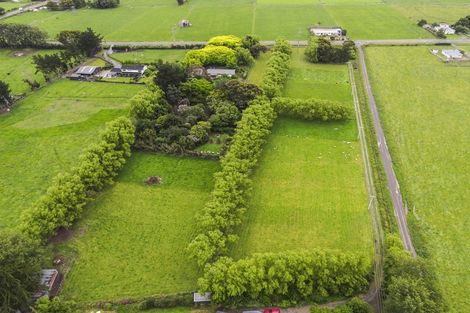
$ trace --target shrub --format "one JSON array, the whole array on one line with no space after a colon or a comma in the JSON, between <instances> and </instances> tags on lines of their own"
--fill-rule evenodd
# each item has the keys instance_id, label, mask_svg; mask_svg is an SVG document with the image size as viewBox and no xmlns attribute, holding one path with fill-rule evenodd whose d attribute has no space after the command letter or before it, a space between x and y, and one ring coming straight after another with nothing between
<instances>
[{"instance_id":1,"label":"shrub","mask_svg":"<svg viewBox=\"0 0 470 313\"><path fill-rule=\"evenodd\" d=\"M101 9L115 8L119 6L120 2L120 0L94 0L90 2L90 6L94 8Z\"/></svg>"},{"instance_id":2,"label":"shrub","mask_svg":"<svg viewBox=\"0 0 470 313\"><path fill-rule=\"evenodd\" d=\"M258 302L269 305L287 301L291 303L295 303L335 296L347 297L367 289L369 269L363 258L356 255L316 250L312 251L256 254L251 257L235 261L226 257L222 257L212 264L206 266L203 277L198 280L201 291L212 291L212 301L219 304L243 304Z\"/></svg>"},{"instance_id":3,"label":"shrub","mask_svg":"<svg viewBox=\"0 0 470 313\"><path fill-rule=\"evenodd\" d=\"M44 196L29 210L24 213L21 228L24 233L32 237L44 240L55 234L56 230L61 227L70 227L81 215L84 206L94 193L101 190L104 186L112 183L114 178L118 173L131 153L131 145L134 140L134 127L129 119L122 117L108 123L97 144L88 149L80 158L79 165L69 173L60 174L56 177Z\"/></svg>"},{"instance_id":4,"label":"shrub","mask_svg":"<svg viewBox=\"0 0 470 313\"><path fill-rule=\"evenodd\" d=\"M215 175L215 185L209 201L197 217L198 225L198 234L190 244L188 248L190 253L197 261L200 266L212 261L217 257L226 253L227 244L234 241L236 237L233 233L235 227L240 224L240 219L245 210L246 200L246 194L250 185L249 175L256 164L267 136L270 132L275 117L275 113L269 101L264 98L258 98L251 102L249 106L244 112L242 118L238 123L231 145L227 153L221 161L221 171Z\"/></svg>"},{"instance_id":5,"label":"shrub","mask_svg":"<svg viewBox=\"0 0 470 313\"><path fill-rule=\"evenodd\" d=\"M232 49L234 49L242 46L242 41L239 37L232 35L226 35L222 36L219 36L213 37L209 39L207 45L212 46L223 46L228 47Z\"/></svg>"},{"instance_id":6,"label":"shrub","mask_svg":"<svg viewBox=\"0 0 470 313\"><path fill-rule=\"evenodd\" d=\"M187 67L194 66L205 66L210 65L230 67L236 67L237 63L237 56L235 50L225 46L213 46L209 45L201 49L192 50L187 53L184 58L183 62Z\"/></svg>"},{"instance_id":7,"label":"shrub","mask_svg":"<svg viewBox=\"0 0 470 313\"><path fill-rule=\"evenodd\" d=\"M338 120L344 120L350 118L352 111L350 108L338 103L326 100L310 99L305 100L285 98L275 98L273 101L274 106L278 114L309 120L319 120L323 121Z\"/></svg>"},{"instance_id":8,"label":"shrub","mask_svg":"<svg viewBox=\"0 0 470 313\"><path fill-rule=\"evenodd\" d=\"M265 52L267 51L267 47L262 45L261 44L258 37L252 35L248 35L243 38L242 43L243 47L249 50L251 54L254 58L257 58L260 54L261 52Z\"/></svg>"}]
</instances>

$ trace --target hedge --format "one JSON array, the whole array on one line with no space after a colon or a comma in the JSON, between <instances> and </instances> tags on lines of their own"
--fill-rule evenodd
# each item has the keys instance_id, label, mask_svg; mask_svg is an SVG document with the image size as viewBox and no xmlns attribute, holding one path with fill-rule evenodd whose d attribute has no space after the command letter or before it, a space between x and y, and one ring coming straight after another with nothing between
<instances>
[{"instance_id":1,"label":"hedge","mask_svg":"<svg viewBox=\"0 0 470 313\"><path fill-rule=\"evenodd\" d=\"M252 170L256 165L262 150L262 146L265 142L276 116L274 109L267 98L258 98L253 100L243 114L242 118L237 125L236 131L228 151L221 161L222 170L215 175L215 185L209 201L197 217L198 233L188 247L190 253L197 261L200 266L213 261L218 257L226 253L228 243L235 241L234 228L240 224L242 215L245 211L247 193L250 188L251 183L249 176Z\"/></svg>"},{"instance_id":2,"label":"hedge","mask_svg":"<svg viewBox=\"0 0 470 313\"><path fill-rule=\"evenodd\" d=\"M368 286L369 267L362 257L353 254L315 250L309 251L255 254L252 257L235 261L227 257L220 258L217 262L207 265L203 277L199 279L199 286L202 292L207 291L212 291L212 301L219 304L226 304L235 305L257 303L261 303L266 305L308 302L316 301L330 297L348 297L367 290Z\"/></svg>"},{"instance_id":3,"label":"hedge","mask_svg":"<svg viewBox=\"0 0 470 313\"><path fill-rule=\"evenodd\" d=\"M262 81L261 86L265 93L269 98L273 98L281 95L282 89L287 79L289 71L289 67L290 55L292 51L290 45L287 41L283 40L277 40L270 57L267 63L267 69L263 77Z\"/></svg>"},{"instance_id":4,"label":"hedge","mask_svg":"<svg viewBox=\"0 0 470 313\"><path fill-rule=\"evenodd\" d=\"M352 109L339 103L326 100L312 99L303 100L299 99L281 98L273 98L273 104L278 114L298 118L309 120L334 121L341 120L345 120L351 117L352 113Z\"/></svg>"},{"instance_id":5,"label":"hedge","mask_svg":"<svg viewBox=\"0 0 470 313\"><path fill-rule=\"evenodd\" d=\"M242 39L236 36L232 35L224 35L222 36L217 36L210 38L208 42L207 41L207 45L216 46L225 46L234 49L242 46Z\"/></svg>"},{"instance_id":6,"label":"hedge","mask_svg":"<svg viewBox=\"0 0 470 313\"><path fill-rule=\"evenodd\" d=\"M77 167L72 169L70 173L58 174L44 196L30 209L26 211L22 218L21 230L33 238L44 240L55 234L59 227L70 227L81 215L83 208L96 192L100 191L105 186L112 183L114 178L125 163L131 152L131 146L134 140L134 128L129 118L121 117L112 122L108 123L97 144L93 145L81 156Z\"/></svg>"}]
</instances>

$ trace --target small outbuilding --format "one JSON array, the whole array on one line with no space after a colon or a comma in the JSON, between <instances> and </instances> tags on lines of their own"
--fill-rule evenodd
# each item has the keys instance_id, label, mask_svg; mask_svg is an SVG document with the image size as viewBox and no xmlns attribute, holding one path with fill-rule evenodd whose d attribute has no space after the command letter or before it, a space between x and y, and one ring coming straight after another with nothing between
<instances>
[{"instance_id":1,"label":"small outbuilding","mask_svg":"<svg viewBox=\"0 0 470 313\"><path fill-rule=\"evenodd\" d=\"M343 36L343 29L337 26L313 26L309 28L310 33L316 36L321 37L327 36L328 37L339 37Z\"/></svg>"},{"instance_id":2,"label":"small outbuilding","mask_svg":"<svg viewBox=\"0 0 470 313\"><path fill-rule=\"evenodd\" d=\"M34 299L36 300L44 296L48 298L54 296L58 289L60 284L59 273L56 269L46 269L41 271L41 275L40 282L41 290L34 294Z\"/></svg>"},{"instance_id":3,"label":"small outbuilding","mask_svg":"<svg viewBox=\"0 0 470 313\"><path fill-rule=\"evenodd\" d=\"M87 77L95 75L99 72L100 72L101 68L96 66L80 66L75 73L76 74L80 76L83 76Z\"/></svg>"},{"instance_id":4,"label":"small outbuilding","mask_svg":"<svg viewBox=\"0 0 470 313\"><path fill-rule=\"evenodd\" d=\"M212 294L209 292L207 292L203 294L196 292L193 295L193 300L195 304L211 303L211 298Z\"/></svg>"},{"instance_id":5,"label":"small outbuilding","mask_svg":"<svg viewBox=\"0 0 470 313\"><path fill-rule=\"evenodd\" d=\"M436 25L434 25L432 26L432 30L437 33L437 32L441 31L446 35L456 34L455 33L455 31L449 24L441 22Z\"/></svg>"},{"instance_id":6,"label":"small outbuilding","mask_svg":"<svg viewBox=\"0 0 470 313\"><path fill-rule=\"evenodd\" d=\"M192 26L192 25L189 20L184 19L179 22L179 26L180 28L184 28Z\"/></svg>"},{"instance_id":7,"label":"small outbuilding","mask_svg":"<svg viewBox=\"0 0 470 313\"><path fill-rule=\"evenodd\" d=\"M217 78L222 76L233 77L236 75L236 71L235 69L221 68L208 68L207 71L208 76L213 79Z\"/></svg>"},{"instance_id":8,"label":"small outbuilding","mask_svg":"<svg viewBox=\"0 0 470 313\"><path fill-rule=\"evenodd\" d=\"M442 54L449 60L459 60L463 58L463 56L462 52L456 49L452 49L454 50L442 50Z\"/></svg>"}]
</instances>

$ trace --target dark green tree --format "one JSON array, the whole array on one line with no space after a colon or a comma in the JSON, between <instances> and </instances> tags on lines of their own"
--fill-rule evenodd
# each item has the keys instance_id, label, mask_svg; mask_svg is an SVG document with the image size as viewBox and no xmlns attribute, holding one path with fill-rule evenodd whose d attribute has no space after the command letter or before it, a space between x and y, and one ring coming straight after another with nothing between
<instances>
[{"instance_id":1,"label":"dark green tree","mask_svg":"<svg viewBox=\"0 0 470 313\"><path fill-rule=\"evenodd\" d=\"M0 80L0 109L4 109L10 107L12 103L11 91L8 83L5 82Z\"/></svg>"},{"instance_id":2,"label":"dark green tree","mask_svg":"<svg viewBox=\"0 0 470 313\"><path fill-rule=\"evenodd\" d=\"M0 311L9 313L18 310L27 310L31 301L31 297L34 292L38 291L40 274L43 257L43 252L38 242L30 238L17 234L12 234L0 233Z\"/></svg>"},{"instance_id":3,"label":"dark green tree","mask_svg":"<svg viewBox=\"0 0 470 313\"><path fill-rule=\"evenodd\" d=\"M20 24L4 23L0 23L0 48L7 48L9 47L13 48L42 47L46 44L47 34L35 27L28 25Z\"/></svg>"},{"instance_id":4,"label":"dark green tree","mask_svg":"<svg viewBox=\"0 0 470 313\"><path fill-rule=\"evenodd\" d=\"M427 24L427 21L424 19L422 19L418 21L417 25L421 27Z\"/></svg>"},{"instance_id":5,"label":"dark green tree","mask_svg":"<svg viewBox=\"0 0 470 313\"><path fill-rule=\"evenodd\" d=\"M257 86L257 85L241 81L242 80L230 79L232 80L227 80L220 84L218 88L222 91L223 94L226 99L232 102L241 110L245 109L248 105L248 103L263 93L262 89Z\"/></svg>"},{"instance_id":6,"label":"dark green tree","mask_svg":"<svg viewBox=\"0 0 470 313\"><path fill-rule=\"evenodd\" d=\"M90 57L94 55L101 49L101 45L103 37L100 35L95 33L91 28L87 28L87 30L81 33L80 37L78 41L78 47L79 49L85 56Z\"/></svg>"},{"instance_id":7,"label":"dark green tree","mask_svg":"<svg viewBox=\"0 0 470 313\"><path fill-rule=\"evenodd\" d=\"M166 92L169 85L178 86L183 82L186 81L187 77L185 68L179 63L164 62L160 60L157 64L157 68L158 72L156 76L155 83L158 85Z\"/></svg>"},{"instance_id":8,"label":"dark green tree","mask_svg":"<svg viewBox=\"0 0 470 313\"><path fill-rule=\"evenodd\" d=\"M247 35L243 38L242 42L242 46L250 51L251 55L255 58L257 58L262 52L266 52L268 47L261 45L259 38L253 35Z\"/></svg>"}]
</instances>

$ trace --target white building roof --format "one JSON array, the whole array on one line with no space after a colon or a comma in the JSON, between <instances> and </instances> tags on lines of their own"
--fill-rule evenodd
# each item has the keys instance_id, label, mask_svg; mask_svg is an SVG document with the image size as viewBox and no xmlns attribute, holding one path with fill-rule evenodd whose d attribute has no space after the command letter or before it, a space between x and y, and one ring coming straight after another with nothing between
<instances>
[{"instance_id":1,"label":"white building roof","mask_svg":"<svg viewBox=\"0 0 470 313\"><path fill-rule=\"evenodd\" d=\"M74 73L78 74L83 75L91 75L99 68L95 66L82 66L78 68L78 70Z\"/></svg>"},{"instance_id":2,"label":"white building roof","mask_svg":"<svg viewBox=\"0 0 470 313\"><path fill-rule=\"evenodd\" d=\"M193 294L193 297L194 303L206 302L210 302L211 300L211 293L209 292L203 293L205 294L197 293L197 292Z\"/></svg>"},{"instance_id":3,"label":"white building roof","mask_svg":"<svg viewBox=\"0 0 470 313\"><path fill-rule=\"evenodd\" d=\"M449 58L458 59L463 57L463 55L459 50L455 49L453 50L442 50L442 54Z\"/></svg>"},{"instance_id":4,"label":"white building roof","mask_svg":"<svg viewBox=\"0 0 470 313\"><path fill-rule=\"evenodd\" d=\"M235 75L235 69L214 68L213 68L208 68L207 71L208 75L213 76L221 76L225 75L230 76L230 77Z\"/></svg>"},{"instance_id":5,"label":"white building roof","mask_svg":"<svg viewBox=\"0 0 470 313\"><path fill-rule=\"evenodd\" d=\"M326 27L314 26L316 27L311 27L310 30L311 33L317 36L332 35L341 35L342 33L342 29L339 27Z\"/></svg>"}]
</instances>

